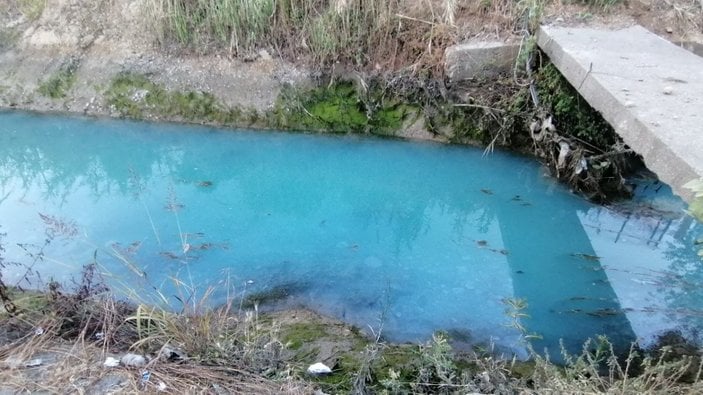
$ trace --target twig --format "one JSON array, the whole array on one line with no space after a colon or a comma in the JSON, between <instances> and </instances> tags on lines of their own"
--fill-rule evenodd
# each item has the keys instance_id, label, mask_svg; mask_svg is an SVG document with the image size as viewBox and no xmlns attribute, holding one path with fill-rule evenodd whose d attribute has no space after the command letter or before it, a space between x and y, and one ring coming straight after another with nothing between
<instances>
[{"instance_id":1,"label":"twig","mask_svg":"<svg viewBox=\"0 0 703 395\"><path fill-rule=\"evenodd\" d=\"M607 157L612 156L634 152L633 150L629 149L621 151L614 151L608 152L598 155L587 157L588 160L596 160Z\"/></svg>"},{"instance_id":2,"label":"twig","mask_svg":"<svg viewBox=\"0 0 703 395\"><path fill-rule=\"evenodd\" d=\"M505 112L505 110L482 105L466 103L459 103L452 105L455 107L462 107L479 108L494 111L501 112Z\"/></svg>"},{"instance_id":3,"label":"twig","mask_svg":"<svg viewBox=\"0 0 703 395\"><path fill-rule=\"evenodd\" d=\"M400 14L395 14L396 16L402 19L405 19L423 23L428 24L432 26L436 26L436 23L420 19L407 16Z\"/></svg>"}]
</instances>

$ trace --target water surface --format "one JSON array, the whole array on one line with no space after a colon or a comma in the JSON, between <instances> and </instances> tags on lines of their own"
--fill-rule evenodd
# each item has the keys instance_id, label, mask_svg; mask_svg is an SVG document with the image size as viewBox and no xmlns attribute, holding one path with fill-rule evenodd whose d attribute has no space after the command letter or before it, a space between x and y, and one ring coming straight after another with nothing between
<instances>
[{"instance_id":1,"label":"water surface","mask_svg":"<svg viewBox=\"0 0 703 395\"><path fill-rule=\"evenodd\" d=\"M604 333L622 345L637 338L647 343L664 330L679 330L694 340L701 323L703 269L692 242L702 233L699 225L683 212L684 204L660 183L642 183L637 200L610 208L592 205L555 183L534 160L498 152L484 157L479 149L437 144L351 137L222 130L202 127L33 115L20 112L0 112L0 222L6 261L23 263L25 267L9 266L3 272L5 282L40 284L52 278L69 285L83 265L97 261L111 285L119 291L133 290L146 300L152 300L157 288L175 307L193 290L200 294L211 285L217 286L212 303L223 302L228 295L244 296L267 290L289 295L282 303L306 306L365 328L382 326L385 338L398 341L423 341L436 330L446 330L472 342L493 341L503 349L524 353L521 333L506 313L510 301L526 300L528 317L520 321L527 333L541 336L534 346L557 352L559 339L575 351L586 337ZM42 275L25 275L28 264Z\"/></svg>"}]
</instances>

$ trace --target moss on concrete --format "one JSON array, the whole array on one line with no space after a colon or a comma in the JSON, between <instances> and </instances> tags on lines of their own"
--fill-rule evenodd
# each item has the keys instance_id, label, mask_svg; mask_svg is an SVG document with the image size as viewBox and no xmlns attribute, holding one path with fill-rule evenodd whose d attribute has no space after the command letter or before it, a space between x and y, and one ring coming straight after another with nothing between
<instances>
[{"instance_id":1,"label":"moss on concrete","mask_svg":"<svg viewBox=\"0 0 703 395\"><path fill-rule=\"evenodd\" d=\"M304 343L312 342L314 341L328 336L327 325L322 323L310 322L306 322L302 323L296 323L282 329L282 337L284 344L286 344L289 349L294 350L300 349Z\"/></svg>"},{"instance_id":2,"label":"moss on concrete","mask_svg":"<svg viewBox=\"0 0 703 395\"><path fill-rule=\"evenodd\" d=\"M238 109L229 109L210 93L191 91L169 91L159 84L152 81L143 75L128 73L123 73L115 77L105 92L106 102L124 116L134 118L162 118L204 123L212 123L228 125L243 121L242 111Z\"/></svg>"},{"instance_id":3,"label":"moss on concrete","mask_svg":"<svg viewBox=\"0 0 703 395\"><path fill-rule=\"evenodd\" d=\"M353 82L339 82L307 90L300 90L292 88L284 89L272 113L273 126L286 129L324 131L339 133L366 133L382 135L394 135L403 125L405 121L417 112L415 106L396 100L389 100L369 94L360 93Z\"/></svg>"},{"instance_id":4,"label":"moss on concrete","mask_svg":"<svg viewBox=\"0 0 703 395\"><path fill-rule=\"evenodd\" d=\"M369 134L383 136L397 136L421 119L431 133L447 141L464 144L486 144L490 142L499 126L495 118L479 107L455 106L449 99L433 96L417 86L397 92L380 78L361 83L357 81L339 81L312 88L302 88L287 87L282 90L273 108L265 112L260 112L253 109L227 106L209 93L190 91L169 91L144 75L125 73L114 77L104 94L106 102L115 111L126 117L141 119L160 119L193 122L236 127L251 127L335 133ZM513 97L507 97L500 105L509 105Z\"/></svg>"}]
</instances>

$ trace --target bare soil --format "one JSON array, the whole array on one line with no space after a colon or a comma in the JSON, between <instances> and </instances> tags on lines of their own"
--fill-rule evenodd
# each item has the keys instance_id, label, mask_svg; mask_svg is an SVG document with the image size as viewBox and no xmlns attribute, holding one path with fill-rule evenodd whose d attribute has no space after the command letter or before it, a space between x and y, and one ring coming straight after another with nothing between
<instances>
[{"instance_id":1,"label":"bare soil","mask_svg":"<svg viewBox=\"0 0 703 395\"><path fill-rule=\"evenodd\" d=\"M60 0L48 1L39 16L28 15L27 4L40 4L42 0L4 0L0 6L0 106L41 111L55 111L104 116L119 115L105 103L103 94L113 77L122 71L146 75L169 90L210 92L227 105L263 111L272 107L284 85L303 86L313 83L315 66L300 59L282 59L274 55L272 49L262 49L243 58L234 58L225 51L202 51L197 54L158 45L151 21L145 17L146 0ZM543 11L544 23L621 27L637 23L674 42L703 42L703 16L701 0L633 0L605 9L554 1ZM438 27L432 31L443 38L426 44L439 44L440 48L428 48L425 61L442 63L443 46L471 40L520 41L524 34L516 25L509 2L496 1L489 7L458 5L452 26ZM48 98L36 93L39 85L71 61L77 61L76 82L61 98ZM380 59L374 66L376 72L384 72L384 68L397 69L398 65ZM420 46L426 46L422 37L411 38ZM416 131L411 136L427 138L427 134ZM437 10L441 9L439 0L432 0Z\"/></svg>"}]
</instances>

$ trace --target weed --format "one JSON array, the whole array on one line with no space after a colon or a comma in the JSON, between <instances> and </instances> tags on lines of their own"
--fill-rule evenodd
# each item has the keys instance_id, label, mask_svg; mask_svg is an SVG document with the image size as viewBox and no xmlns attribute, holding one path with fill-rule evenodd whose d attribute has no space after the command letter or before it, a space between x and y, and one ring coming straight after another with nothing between
<instances>
[{"instance_id":1,"label":"weed","mask_svg":"<svg viewBox=\"0 0 703 395\"><path fill-rule=\"evenodd\" d=\"M12 28L0 27L0 50L5 50L14 47L18 41L21 36L20 32L16 29Z\"/></svg>"},{"instance_id":2,"label":"weed","mask_svg":"<svg viewBox=\"0 0 703 395\"><path fill-rule=\"evenodd\" d=\"M19 7L21 12L30 20L35 20L39 18L42 14L46 6L47 0L19 0Z\"/></svg>"},{"instance_id":3,"label":"weed","mask_svg":"<svg viewBox=\"0 0 703 395\"><path fill-rule=\"evenodd\" d=\"M300 349L304 343L313 341L319 338L326 336L327 332L324 325L313 323L309 323L296 323L286 328L283 337L283 341L287 348L293 350Z\"/></svg>"},{"instance_id":4,"label":"weed","mask_svg":"<svg viewBox=\"0 0 703 395\"><path fill-rule=\"evenodd\" d=\"M143 75L130 73L122 73L114 78L105 93L107 103L124 116L134 118L152 117L193 121L200 122L212 122L220 124L231 124L239 119L239 112L227 110L211 93L188 91L184 92L168 91L159 84L153 82Z\"/></svg>"},{"instance_id":5,"label":"weed","mask_svg":"<svg viewBox=\"0 0 703 395\"><path fill-rule=\"evenodd\" d=\"M621 3L621 0L579 0L580 3L598 9L603 10L607 10L620 3Z\"/></svg>"},{"instance_id":6,"label":"weed","mask_svg":"<svg viewBox=\"0 0 703 395\"><path fill-rule=\"evenodd\" d=\"M74 85L76 78L75 73L81 63L76 59L72 59L62 65L60 69L51 77L40 84L37 91L42 95L53 99L57 99L65 97L68 90Z\"/></svg>"},{"instance_id":7,"label":"weed","mask_svg":"<svg viewBox=\"0 0 703 395\"><path fill-rule=\"evenodd\" d=\"M284 283L286 284L281 284L257 291L249 293L242 298L240 308L248 309L283 301L294 294L301 291L304 287L304 284L292 283Z\"/></svg>"}]
</instances>

